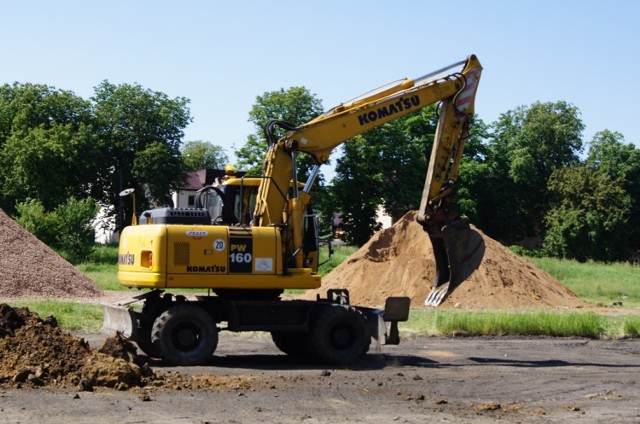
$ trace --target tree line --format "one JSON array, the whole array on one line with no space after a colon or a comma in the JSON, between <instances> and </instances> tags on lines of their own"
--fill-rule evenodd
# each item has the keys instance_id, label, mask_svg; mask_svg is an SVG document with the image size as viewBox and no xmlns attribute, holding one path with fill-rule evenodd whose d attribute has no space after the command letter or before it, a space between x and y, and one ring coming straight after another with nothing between
<instances>
[{"instance_id":1,"label":"tree line","mask_svg":"<svg viewBox=\"0 0 640 424\"><path fill-rule=\"evenodd\" d=\"M206 141L184 141L184 129L192 120L186 97L171 98L136 84L116 85L104 80L89 99L46 85L13 83L0 86L0 207L48 243L81 257L92 235L88 225L100 206L106 207L111 224L120 230L131 217L130 202L123 202L118 193L131 186L148 195L138 197L140 211L150 199L161 199L184 183L187 171L202 168L222 168L229 159L222 148ZM619 133L603 129L587 142L582 139L583 125L578 107L561 101L517 107L500 115L497 121L488 125L477 117L467 142L458 180L457 208L490 237L509 245L525 241L545 255L583 260L624 261L639 251L637 230L633 217L638 216L640 183L640 152ZM379 207L395 219L418 207L437 121L437 106L431 106L358 136L342 145L334 159L335 177L330 181L320 180L314 194L314 203L326 223L333 212L341 211L346 241L356 245L364 244L379 227L376 216ZM238 169L259 176L266 147L263 124L275 118L300 125L323 113L322 101L303 87L291 87L258 95L248 117L256 129L235 152ZM299 174L304 178L312 161L308 158L299 162Z\"/></svg>"}]
</instances>

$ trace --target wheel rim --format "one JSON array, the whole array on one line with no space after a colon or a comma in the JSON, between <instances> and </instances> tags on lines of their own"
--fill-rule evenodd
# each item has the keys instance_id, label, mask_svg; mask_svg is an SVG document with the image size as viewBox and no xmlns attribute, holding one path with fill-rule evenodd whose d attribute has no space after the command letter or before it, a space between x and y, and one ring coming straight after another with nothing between
<instances>
[{"instance_id":1,"label":"wheel rim","mask_svg":"<svg viewBox=\"0 0 640 424\"><path fill-rule=\"evenodd\" d=\"M199 327L190 323L181 323L175 327L171 335L172 342L176 349L182 352L188 352L194 350L200 343L202 335Z\"/></svg>"},{"instance_id":2,"label":"wheel rim","mask_svg":"<svg viewBox=\"0 0 640 424\"><path fill-rule=\"evenodd\" d=\"M331 333L330 338L331 345L337 349L343 350L348 348L352 345L353 341L353 330L350 326L344 325L337 325Z\"/></svg>"},{"instance_id":3,"label":"wheel rim","mask_svg":"<svg viewBox=\"0 0 640 424\"><path fill-rule=\"evenodd\" d=\"M325 363L345 365L354 362L363 356L368 351L370 339L370 333L362 313L354 308L340 305L323 305L316 310L312 324L310 344L315 357Z\"/></svg>"}]
</instances>

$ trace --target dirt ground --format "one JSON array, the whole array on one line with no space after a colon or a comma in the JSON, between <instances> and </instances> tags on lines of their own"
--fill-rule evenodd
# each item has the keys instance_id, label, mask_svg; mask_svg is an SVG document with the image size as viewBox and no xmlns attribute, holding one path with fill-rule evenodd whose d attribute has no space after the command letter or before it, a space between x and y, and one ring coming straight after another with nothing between
<instances>
[{"instance_id":1,"label":"dirt ground","mask_svg":"<svg viewBox=\"0 0 640 424\"><path fill-rule=\"evenodd\" d=\"M398 346L383 346L369 354L357 367L349 369L331 369L291 359L279 352L266 335L222 333L216 355L209 365L197 367L168 368L151 363L153 371L183 375L182 388L148 387L124 391L101 389L90 391L43 388L0 388L0 423L122 422L135 423L241 423L276 422L282 423L385 422L415 423L434 422L532 422L640 423L640 340L608 341L573 339L459 338L407 338ZM92 347L98 347L106 337L102 334L80 334ZM221 383L198 390L198 382L206 378L215 380Z\"/></svg>"}]
</instances>

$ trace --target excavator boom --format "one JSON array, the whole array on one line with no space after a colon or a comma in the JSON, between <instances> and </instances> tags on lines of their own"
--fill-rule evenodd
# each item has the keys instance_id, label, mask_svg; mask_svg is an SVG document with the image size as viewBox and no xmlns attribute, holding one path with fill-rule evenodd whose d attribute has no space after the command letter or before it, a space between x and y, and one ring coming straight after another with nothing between
<instances>
[{"instance_id":1,"label":"excavator boom","mask_svg":"<svg viewBox=\"0 0 640 424\"><path fill-rule=\"evenodd\" d=\"M310 154L318 166L327 162L333 149L353 137L370 129L399 118L434 103L441 102L440 114L417 220L424 227L432 241L437 268L437 274L433 289L425 303L435 307L479 265L484 249L481 237L470 228L467 220L459 216L452 206L452 199L464 146L474 114L474 102L482 68L477 58L472 54L467 59L414 80L405 79L335 107L322 115L298 127L274 120L270 125L279 125L290 132L279 140L269 140L269 148L265 159L263 176L254 213L254 225L263 226L282 225L293 230L286 250L292 257L295 268L303 267L304 261L302 250L302 218L310 197L309 192L318 169L313 171L303 190L291 196L283 195L292 180L297 188L295 159L299 152ZM462 70L441 76L446 72L462 65Z\"/></svg>"}]
</instances>

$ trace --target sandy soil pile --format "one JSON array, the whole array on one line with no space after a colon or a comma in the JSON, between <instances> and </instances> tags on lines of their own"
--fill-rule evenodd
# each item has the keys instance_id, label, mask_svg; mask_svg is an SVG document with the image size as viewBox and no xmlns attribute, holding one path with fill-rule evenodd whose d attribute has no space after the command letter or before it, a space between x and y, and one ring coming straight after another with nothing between
<instances>
[{"instance_id":1,"label":"sandy soil pile","mask_svg":"<svg viewBox=\"0 0 640 424\"><path fill-rule=\"evenodd\" d=\"M375 234L370 241L323 278L323 284L319 292L323 295L328 288L345 288L350 291L351 303L364 306L381 307L388 296L409 296L413 308L422 306L432 286L435 276L435 265L429 237L415 220L416 212L409 212L392 227ZM441 308L459 307L465 309L509 309L574 308L584 306L584 302L562 284L548 274L514 254L510 250L478 231L485 242L485 253L479 268L465 281L441 304ZM309 298L315 298L317 291L308 294Z\"/></svg>"},{"instance_id":2,"label":"sandy soil pile","mask_svg":"<svg viewBox=\"0 0 640 424\"><path fill-rule=\"evenodd\" d=\"M0 299L19 298L94 298L102 295L102 290L92 281L30 233L21 227L9 217L0 208Z\"/></svg>"}]
</instances>

